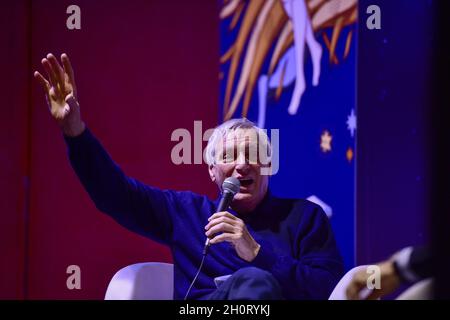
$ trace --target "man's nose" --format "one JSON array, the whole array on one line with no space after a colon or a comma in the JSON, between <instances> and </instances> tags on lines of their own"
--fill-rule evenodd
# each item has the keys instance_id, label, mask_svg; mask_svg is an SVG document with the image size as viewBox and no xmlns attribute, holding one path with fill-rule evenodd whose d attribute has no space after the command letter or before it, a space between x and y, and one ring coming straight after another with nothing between
<instances>
[{"instance_id":1,"label":"man's nose","mask_svg":"<svg viewBox=\"0 0 450 320\"><path fill-rule=\"evenodd\" d=\"M236 161L235 169L239 172L244 173L249 169L249 161L242 152L238 157Z\"/></svg>"}]
</instances>

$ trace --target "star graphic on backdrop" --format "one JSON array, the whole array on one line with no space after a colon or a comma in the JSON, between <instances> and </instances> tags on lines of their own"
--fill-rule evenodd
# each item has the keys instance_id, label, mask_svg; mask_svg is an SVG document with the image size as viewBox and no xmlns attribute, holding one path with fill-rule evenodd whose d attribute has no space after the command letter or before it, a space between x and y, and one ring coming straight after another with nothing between
<instances>
[{"instance_id":1,"label":"star graphic on backdrop","mask_svg":"<svg viewBox=\"0 0 450 320\"><path fill-rule=\"evenodd\" d=\"M347 119L347 127L349 131L350 129L350 133L353 138L354 135L354 131L356 130L357 126L357 119L355 114L354 113L354 109L352 109L350 114Z\"/></svg>"},{"instance_id":2,"label":"star graphic on backdrop","mask_svg":"<svg viewBox=\"0 0 450 320\"><path fill-rule=\"evenodd\" d=\"M322 134L321 137L321 142L320 147L324 153L330 151L331 151L331 141L333 137L330 134L326 129Z\"/></svg>"},{"instance_id":3,"label":"star graphic on backdrop","mask_svg":"<svg viewBox=\"0 0 450 320\"><path fill-rule=\"evenodd\" d=\"M346 155L346 159L347 157L348 162L351 162L354 156L354 153L351 147L350 146L347 150Z\"/></svg>"}]
</instances>

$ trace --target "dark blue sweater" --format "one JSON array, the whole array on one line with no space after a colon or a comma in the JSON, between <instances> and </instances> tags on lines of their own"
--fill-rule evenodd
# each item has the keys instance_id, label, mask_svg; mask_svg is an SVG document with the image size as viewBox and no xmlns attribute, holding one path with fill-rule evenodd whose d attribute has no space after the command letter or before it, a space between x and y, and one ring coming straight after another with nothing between
<instances>
[{"instance_id":1,"label":"dark blue sweater","mask_svg":"<svg viewBox=\"0 0 450 320\"><path fill-rule=\"evenodd\" d=\"M214 277L230 274L243 267L254 266L271 272L281 285L284 295L288 299L327 299L343 273L343 264L334 239L327 217L321 208L313 203L305 200L276 198L268 192L265 198L254 211L241 216L235 212L230 211L245 222L249 231L261 247L257 257L250 263L241 259L230 244L226 242L211 246L202 270L190 294L190 299L200 299L215 290ZM207 223L207 219L215 212L218 202L192 192L181 192L154 188L126 176L120 168L115 164L96 138L87 128L80 136L73 138L65 137L71 164L83 185L99 210L109 215L122 225L132 231L169 246L173 255L174 263L174 299L182 299L197 271L202 257L202 250L206 239L204 227Z\"/></svg>"}]
</instances>

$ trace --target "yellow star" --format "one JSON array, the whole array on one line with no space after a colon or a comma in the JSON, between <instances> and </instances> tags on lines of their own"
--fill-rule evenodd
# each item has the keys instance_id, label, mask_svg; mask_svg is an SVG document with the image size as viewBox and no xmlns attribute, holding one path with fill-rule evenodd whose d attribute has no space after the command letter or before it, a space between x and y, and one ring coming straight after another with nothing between
<instances>
[{"instance_id":1,"label":"yellow star","mask_svg":"<svg viewBox=\"0 0 450 320\"><path fill-rule=\"evenodd\" d=\"M347 157L348 162L351 162L353 158L354 154L352 149L350 146L347 150L346 155L346 159Z\"/></svg>"},{"instance_id":2,"label":"yellow star","mask_svg":"<svg viewBox=\"0 0 450 320\"><path fill-rule=\"evenodd\" d=\"M331 142L333 137L330 134L326 129L322 134L321 137L321 142L320 146L323 152L325 153L331 151Z\"/></svg>"}]
</instances>

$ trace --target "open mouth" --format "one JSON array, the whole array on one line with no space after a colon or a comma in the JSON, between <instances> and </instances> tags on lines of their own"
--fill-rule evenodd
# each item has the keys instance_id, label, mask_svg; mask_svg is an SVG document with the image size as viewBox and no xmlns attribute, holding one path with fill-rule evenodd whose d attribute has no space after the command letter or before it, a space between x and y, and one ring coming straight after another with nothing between
<instances>
[{"instance_id":1,"label":"open mouth","mask_svg":"<svg viewBox=\"0 0 450 320\"><path fill-rule=\"evenodd\" d=\"M254 180L250 178L245 178L247 179L239 179L239 180L241 184L241 186L246 187L250 186L253 182Z\"/></svg>"}]
</instances>

